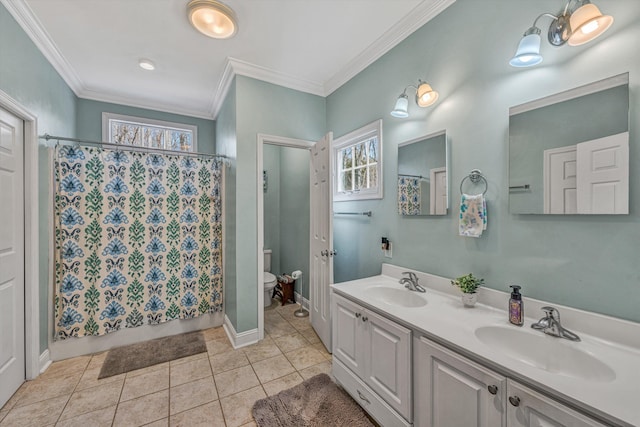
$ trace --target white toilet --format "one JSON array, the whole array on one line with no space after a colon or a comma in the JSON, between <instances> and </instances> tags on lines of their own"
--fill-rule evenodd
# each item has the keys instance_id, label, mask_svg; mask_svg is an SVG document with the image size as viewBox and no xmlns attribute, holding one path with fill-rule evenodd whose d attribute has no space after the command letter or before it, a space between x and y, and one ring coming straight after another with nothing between
<instances>
[{"instance_id":1,"label":"white toilet","mask_svg":"<svg viewBox=\"0 0 640 427\"><path fill-rule=\"evenodd\" d=\"M272 250L268 249L264 249L264 271L263 275L264 289L264 307L269 307L272 302L272 296L273 290L277 283L276 276L270 272L271 268L271 264Z\"/></svg>"}]
</instances>

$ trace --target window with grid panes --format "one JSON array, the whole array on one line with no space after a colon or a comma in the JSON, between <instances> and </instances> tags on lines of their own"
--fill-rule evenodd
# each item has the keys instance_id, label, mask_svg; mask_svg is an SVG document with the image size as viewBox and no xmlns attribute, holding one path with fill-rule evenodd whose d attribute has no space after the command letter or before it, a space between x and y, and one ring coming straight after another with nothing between
<instances>
[{"instance_id":1,"label":"window with grid panes","mask_svg":"<svg viewBox=\"0 0 640 427\"><path fill-rule=\"evenodd\" d=\"M382 198L382 121L378 120L337 139L333 143L334 175L333 190L333 197L334 201L373 199Z\"/></svg>"},{"instance_id":2,"label":"window with grid panes","mask_svg":"<svg viewBox=\"0 0 640 427\"><path fill-rule=\"evenodd\" d=\"M103 134L103 140L112 143L167 150L192 152L196 152L197 138L197 126L163 121L109 113L104 112L102 120Z\"/></svg>"}]
</instances>

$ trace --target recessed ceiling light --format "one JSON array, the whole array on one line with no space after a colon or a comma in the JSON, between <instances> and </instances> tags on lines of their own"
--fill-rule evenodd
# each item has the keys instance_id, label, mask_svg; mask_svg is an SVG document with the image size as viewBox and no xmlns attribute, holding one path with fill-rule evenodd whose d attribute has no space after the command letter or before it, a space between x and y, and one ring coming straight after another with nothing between
<instances>
[{"instance_id":1,"label":"recessed ceiling light","mask_svg":"<svg viewBox=\"0 0 640 427\"><path fill-rule=\"evenodd\" d=\"M148 70L150 71L155 69L155 65L153 61L149 60L150 59L141 58L139 61L139 66L143 69Z\"/></svg>"},{"instance_id":2,"label":"recessed ceiling light","mask_svg":"<svg viewBox=\"0 0 640 427\"><path fill-rule=\"evenodd\" d=\"M197 30L205 35L213 38L224 39L229 38L235 35L238 29L238 23L234 11L226 5L215 0L191 0L187 6L189 21Z\"/></svg>"}]
</instances>

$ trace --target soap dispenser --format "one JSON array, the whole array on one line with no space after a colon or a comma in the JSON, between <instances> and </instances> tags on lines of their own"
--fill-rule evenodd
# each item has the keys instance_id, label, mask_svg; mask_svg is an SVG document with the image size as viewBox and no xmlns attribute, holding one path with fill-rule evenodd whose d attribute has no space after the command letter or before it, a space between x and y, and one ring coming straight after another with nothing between
<instances>
[{"instance_id":1,"label":"soap dispenser","mask_svg":"<svg viewBox=\"0 0 640 427\"><path fill-rule=\"evenodd\" d=\"M521 286L517 285L511 285L512 290L511 297L509 301L509 319L510 323L518 326L522 326L524 322L524 313L522 297L520 293Z\"/></svg>"}]
</instances>

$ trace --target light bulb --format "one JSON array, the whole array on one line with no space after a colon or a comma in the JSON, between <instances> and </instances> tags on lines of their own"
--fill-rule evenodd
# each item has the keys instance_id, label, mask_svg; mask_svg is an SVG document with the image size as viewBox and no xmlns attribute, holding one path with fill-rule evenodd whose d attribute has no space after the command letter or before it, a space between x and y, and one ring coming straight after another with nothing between
<instances>
[{"instance_id":1,"label":"light bulb","mask_svg":"<svg viewBox=\"0 0 640 427\"><path fill-rule=\"evenodd\" d=\"M145 58L141 58L139 61L139 65L142 69L146 70L151 71L155 69L155 64L150 60Z\"/></svg>"},{"instance_id":2,"label":"light bulb","mask_svg":"<svg viewBox=\"0 0 640 427\"><path fill-rule=\"evenodd\" d=\"M599 25L598 20L594 20L584 25L581 28L582 33L584 34L588 34L598 29Z\"/></svg>"},{"instance_id":3,"label":"light bulb","mask_svg":"<svg viewBox=\"0 0 640 427\"><path fill-rule=\"evenodd\" d=\"M207 25L212 24L215 20L215 16L211 13L206 13L206 12L201 14L203 22L204 21Z\"/></svg>"}]
</instances>

